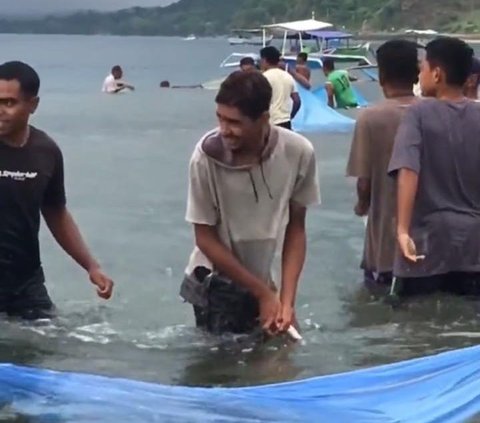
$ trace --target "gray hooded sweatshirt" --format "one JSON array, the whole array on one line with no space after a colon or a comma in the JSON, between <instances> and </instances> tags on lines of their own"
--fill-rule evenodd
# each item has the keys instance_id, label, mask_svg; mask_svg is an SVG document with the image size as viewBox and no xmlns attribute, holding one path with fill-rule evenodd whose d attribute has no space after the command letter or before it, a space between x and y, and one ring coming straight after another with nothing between
<instances>
[{"instance_id":1,"label":"gray hooded sweatshirt","mask_svg":"<svg viewBox=\"0 0 480 423\"><path fill-rule=\"evenodd\" d=\"M186 219L189 223L215 226L221 240L248 270L266 282L273 282L273 265L275 256L282 250L286 227L289 221L289 204L293 202L305 207L318 204L320 199L315 153L312 144L303 136L282 128L271 126L268 140L262 153L260 163L249 166L233 166L229 164L231 154L226 146L218 129L209 132L198 143L191 158L189 174L189 186ZM205 255L195 246L186 269L186 278L184 284L188 283L195 268L201 266L217 271ZM182 288L181 293L185 300L194 304L199 302L185 294L191 290Z\"/></svg>"}]
</instances>

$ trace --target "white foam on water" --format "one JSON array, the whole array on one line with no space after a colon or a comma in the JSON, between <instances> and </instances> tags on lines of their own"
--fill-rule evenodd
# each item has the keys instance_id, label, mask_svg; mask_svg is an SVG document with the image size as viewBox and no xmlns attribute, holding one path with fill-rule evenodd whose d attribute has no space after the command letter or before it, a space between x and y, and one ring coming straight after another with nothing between
<instances>
[{"instance_id":1,"label":"white foam on water","mask_svg":"<svg viewBox=\"0 0 480 423\"><path fill-rule=\"evenodd\" d=\"M77 333L69 333L66 337L77 339L83 342L88 343L97 343L105 345L110 343L111 341L109 338L101 336L95 336L95 337L84 335Z\"/></svg>"},{"instance_id":2,"label":"white foam on water","mask_svg":"<svg viewBox=\"0 0 480 423\"><path fill-rule=\"evenodd\" d=\"M447 338L445 337L459 337L473 339L480 338L480 332L452 332L448 333L441 333L436 336Z\"/></svg>"}]
</instances>

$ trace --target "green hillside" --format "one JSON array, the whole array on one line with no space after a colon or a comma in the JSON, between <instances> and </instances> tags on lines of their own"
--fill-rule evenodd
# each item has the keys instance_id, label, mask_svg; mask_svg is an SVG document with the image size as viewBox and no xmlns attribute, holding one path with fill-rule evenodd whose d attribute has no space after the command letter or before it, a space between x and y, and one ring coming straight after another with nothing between
<instances>
[{"instance_id":1,"label":"green hillside","mask_svg":"<svg viewBox=\"0 0 480 423\"><path fill-rule=\"evenodd\" d=\"M20 20L0 19L0 32L13 33L111 34L130 35L184 35L192 33L199 35L214 35L228 33L231 28L246 27L254 27L269 23L308 18L315 12L316 18L334 23L338 27L346 27L350 29L384 30L399 29L408 27L427 28L455 32L477 32L480 28L480 0L182 0L167 7L145 8L133 8L111 13L90 12L81 12L62 17L52 16L40 19Z\"/></svg>"}]
</instances>

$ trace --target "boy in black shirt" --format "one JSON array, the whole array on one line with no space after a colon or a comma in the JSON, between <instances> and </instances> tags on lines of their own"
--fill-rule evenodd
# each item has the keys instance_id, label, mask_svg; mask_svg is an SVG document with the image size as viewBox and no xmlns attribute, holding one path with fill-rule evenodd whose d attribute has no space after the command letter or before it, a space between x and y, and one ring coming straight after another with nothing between
<instances>
[{"instance_id":1,"label":"boy in black shirt","mask_svg":"<svg viewBox=\"0 0 480 423\"><path fill-rule=\"evenodd\" d=\"M29 117L36 111L39 101L38 94L40 83L38 75L30 66L20 62L8 62L0 66L0 312L29 319L48 317L53 314L54 306L47 293L40 257L38 237L41 213L54 237L61 247L81 266L88 272L90 280L97 288L98 295L106 300L111 297L113 286L112 280L104 274L96 260L91 256L73 219L66 206L63 163L62 153L54 141L45 133L29 125Z\"/></svg>"}]
</instances>

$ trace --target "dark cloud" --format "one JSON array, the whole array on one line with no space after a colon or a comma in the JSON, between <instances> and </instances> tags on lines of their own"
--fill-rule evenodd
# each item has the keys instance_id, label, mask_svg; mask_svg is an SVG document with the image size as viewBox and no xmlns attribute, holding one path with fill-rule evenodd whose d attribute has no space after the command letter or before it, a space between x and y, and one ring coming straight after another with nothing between
<instances>
[{"instance_id":1,"label":"dark cloud","mask_svg":"<svg viewBox=\"0 0 480 423\"><path fill-rule=\"evenodd\" d=\"M60 13L69 12L81 9L114 10L128 7L139 6L149 7L150 6L163 6L174 2L176 0L0 0L0 15L24 15L39 14Z\"/></svg>"}]
</instances>

